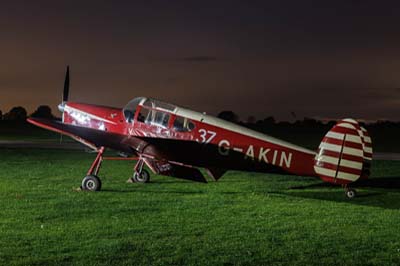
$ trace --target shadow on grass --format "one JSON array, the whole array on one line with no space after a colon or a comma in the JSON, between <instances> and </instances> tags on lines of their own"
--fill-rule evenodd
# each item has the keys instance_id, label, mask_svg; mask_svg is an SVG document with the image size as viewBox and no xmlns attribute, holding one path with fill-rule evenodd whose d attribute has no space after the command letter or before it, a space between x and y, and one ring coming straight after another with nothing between
<instances>
[{"instance_id":1,"label":"shadow on grass","mask_svg":"<svg viewBox=\"0 0 400 266\"><path fill-rule=\"evenodd\" d=\"M101 192L110 193L144 193L167 194L204 194L204 191L189 191L171 190L154 190L144 189L146 190L138 189L128 189L130 190L124 189L102 189Z\"/></svg>"},{"instance_id":2,"label":"shadow on grass","mask_svg":"<svg viewBox=\"0 0 400 266\"><path fill-rule=\"evenodd\" d=\"M360 180L354 183L354 187L365 187L376 188L395 189L400 189L400 177L380 177L376 178Z\"/></svg>"},{"instance_id":3,"label":"shadow on grass","mask_svg":"<svg viewBox=\"0 0 400 266\"><path fill-rule=\"evenodd\" d=\"M361 189L357 191L357 197L353 199L348 199L343 192L334 185L329 183L320 183L302 186L291 187L289 191L281 193L286 195L305 198L341 202L351 204L370 206L379 207L387 209L400 209L400 177L382 177L380 178L373 178L356 182L350 187ZM324 190L313 191L313 189L317 189L321 188Z\"/></svg>"},{"instance_id":4,"label":"shadow on grass","mask_svg":"<svg viewBox=\"0 0 400 266\"><path fill-rule=\"evenodd\" d=\"M395 189L400 189L400 177L378 177L376 178L375 178L360 180L352 184L351 183L351 187L358 188L374 188ZM307 185L303 186L299 186L291 187L291 189L304 189L316 187L337 187L334 185L329 183L323 182L320 183Z\"/></svg>"}]
</instances>

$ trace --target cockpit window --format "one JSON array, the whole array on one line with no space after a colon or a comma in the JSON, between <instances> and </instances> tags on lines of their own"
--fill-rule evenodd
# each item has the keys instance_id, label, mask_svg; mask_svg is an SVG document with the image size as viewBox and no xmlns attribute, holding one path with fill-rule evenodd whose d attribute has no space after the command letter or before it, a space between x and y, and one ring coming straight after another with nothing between
<instances>
[{"instance_id":1,"label":"cockpit window","mask_svg":"<svg viewBox=\"0 0 400 266\"><path fill-rule=\"evenodd\" d=\"M164 127L168 127L168 124L170 116L169 114L164 112L158 111L157 111L155 115L154 124Z\"/></svg>"},{"instance_id":2,"label":"cockpit window","mask_svg":"<svg viewBox=\"0 0 400 266\"><path fill-rule=\"evenodd\" d=\"M151 120L151 110L143 107L140 110L140 111L137 117L137 121L144 123L146 123L150 124Z\"/></svg>"},{"instance_id":3,"label":"cockpit window","mask_svg":"<svg viewBox=\"0 0 400 266\"><path fill-rule=\"evenodd\" d=\"M187 118L177 116L174 121L173 127L175 131L180 132L187 132L192 131L195 127L194 123L190 120Z\"/></svg>"},{"instance_id":4,"label":"cockpit window","mask_svg":"<svg viewBox=\"0 0 400 266\"><path fill-rule=\"evenodd\" d=\"M134 114L135 113L130 110L124 110L124 116L126 120L126 122L131 123L133 119L134 115Z\"/></svg>"},{"instance_id":5,"label":"cockpit window","mask_svg":"<svg viewBox=\"0 0 400 266\"><path fill-rule=\"evenodd\" d=\"M170 114L162 111L151 109L142 106L138 115L137 120L138 122L147 123L145 124L160 126L166 128L168 127L168 123L170 118Z\"/></svg>"},{"instance_id":6,"label":"cockpit window","mask_svg":"<svg viewBox=\"0 0 400 266\"><path fill-rule=\"evenodd\" d=\"M136 113L139 105L141 110L137 117L137 120L144 123L152 124L156 124L164 127L168 127L168 122L170 117L169 113L173 113L177 107L174 105L156 100L151 98L137 97L129 102L124 108L123 112L125 119L128 123L132 123ZM163 114L158 114L159 111Z\"/></svg>"},{"instance_id":7,"label":"cockpit window","mask_svg":"<svg viewBox=\"0 0 400 266\"><path fill-rule=\"evenodd\" d=\"M140 103L140 102L144 100L145 99L141 97L137 97L139 98L136 98L131 101L124 107L123 112L126 122L130 123L133 122L134 115L136 111L137 107Z\"/></svg>"}]
</instances>

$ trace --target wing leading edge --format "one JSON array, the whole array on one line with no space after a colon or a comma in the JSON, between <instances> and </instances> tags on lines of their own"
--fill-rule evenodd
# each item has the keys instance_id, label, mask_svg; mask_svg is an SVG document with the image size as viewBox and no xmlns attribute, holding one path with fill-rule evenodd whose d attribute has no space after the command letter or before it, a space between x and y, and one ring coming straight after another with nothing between
<instances>
[{"instance_id":1,"label":"wing leading edge","mask_svg":"<svg viewBox=\"0 0 400 266\"><path fill-rule=\"evenodd\" d=\"M65 124L60 121L38 118L29 118L28 122L45 129L53 131L70 137L76 140L93 149L97 149L98 147L105 146L117 150L132 154L133 152L132 148L128 145L123 143L125 136L117 134L84 127L77 126L73 125Z\"/></svg>"}]
</instances>

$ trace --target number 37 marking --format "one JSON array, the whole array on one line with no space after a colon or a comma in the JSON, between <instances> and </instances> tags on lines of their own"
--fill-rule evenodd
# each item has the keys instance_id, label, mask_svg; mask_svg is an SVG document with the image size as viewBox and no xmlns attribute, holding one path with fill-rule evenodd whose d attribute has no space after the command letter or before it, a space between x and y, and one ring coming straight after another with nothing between
<instances>
[{"instance_id":1,"label":"number 37 marking","mask_svg":"<svg viewBox=\"0 0 400 266\"><path fill-rule=\"evenodd\" d=\"M215 137L217 133L213 131L203 129L199 129L200 137L200 141L199 139L195 139L199 142L202 143L206 143L206 144L211 142Z\"/></svg>"}]
</instances>

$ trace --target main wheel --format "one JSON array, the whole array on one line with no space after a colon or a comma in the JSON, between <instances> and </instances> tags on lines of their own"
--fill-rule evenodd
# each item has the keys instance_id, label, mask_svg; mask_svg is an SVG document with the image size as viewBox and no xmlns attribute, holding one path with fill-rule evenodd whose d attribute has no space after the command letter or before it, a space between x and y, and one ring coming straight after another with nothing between
<instances>
[{"instance_id":1,"label":"main wheel","mask_svg":"<svg viewBox=\"0 0 400 266\"><path fill-rule=\"evenodd\" d=\"M90 176L86 176L82 181L82 183L81 187L83 190L92 191L99 191L101 188L101 181L97 176L93 175L88 175Z\"/></svg>"},{"instance_id":2,"label":"main wheel","mask_svg":"<svg viewBox=\"0 0 400 266\"><path fill-rule=\"evenodd\" d=\"M150 182L150 174L147 170L143 169L142 169L141 173L135 171L133 176L133 180L138 183L146 183Z\"/></svg>"},{"instance_id":3,"label":"main wheel","mask_svg":"<svg viewBox=\"0 0 400 266\"><path fill-rule=\"evenodd\" d=\"M346 196L350 199L354 198L356 195L356 190L349 188L348 187L345 191Z\"/></svg>"}]
</instances>

